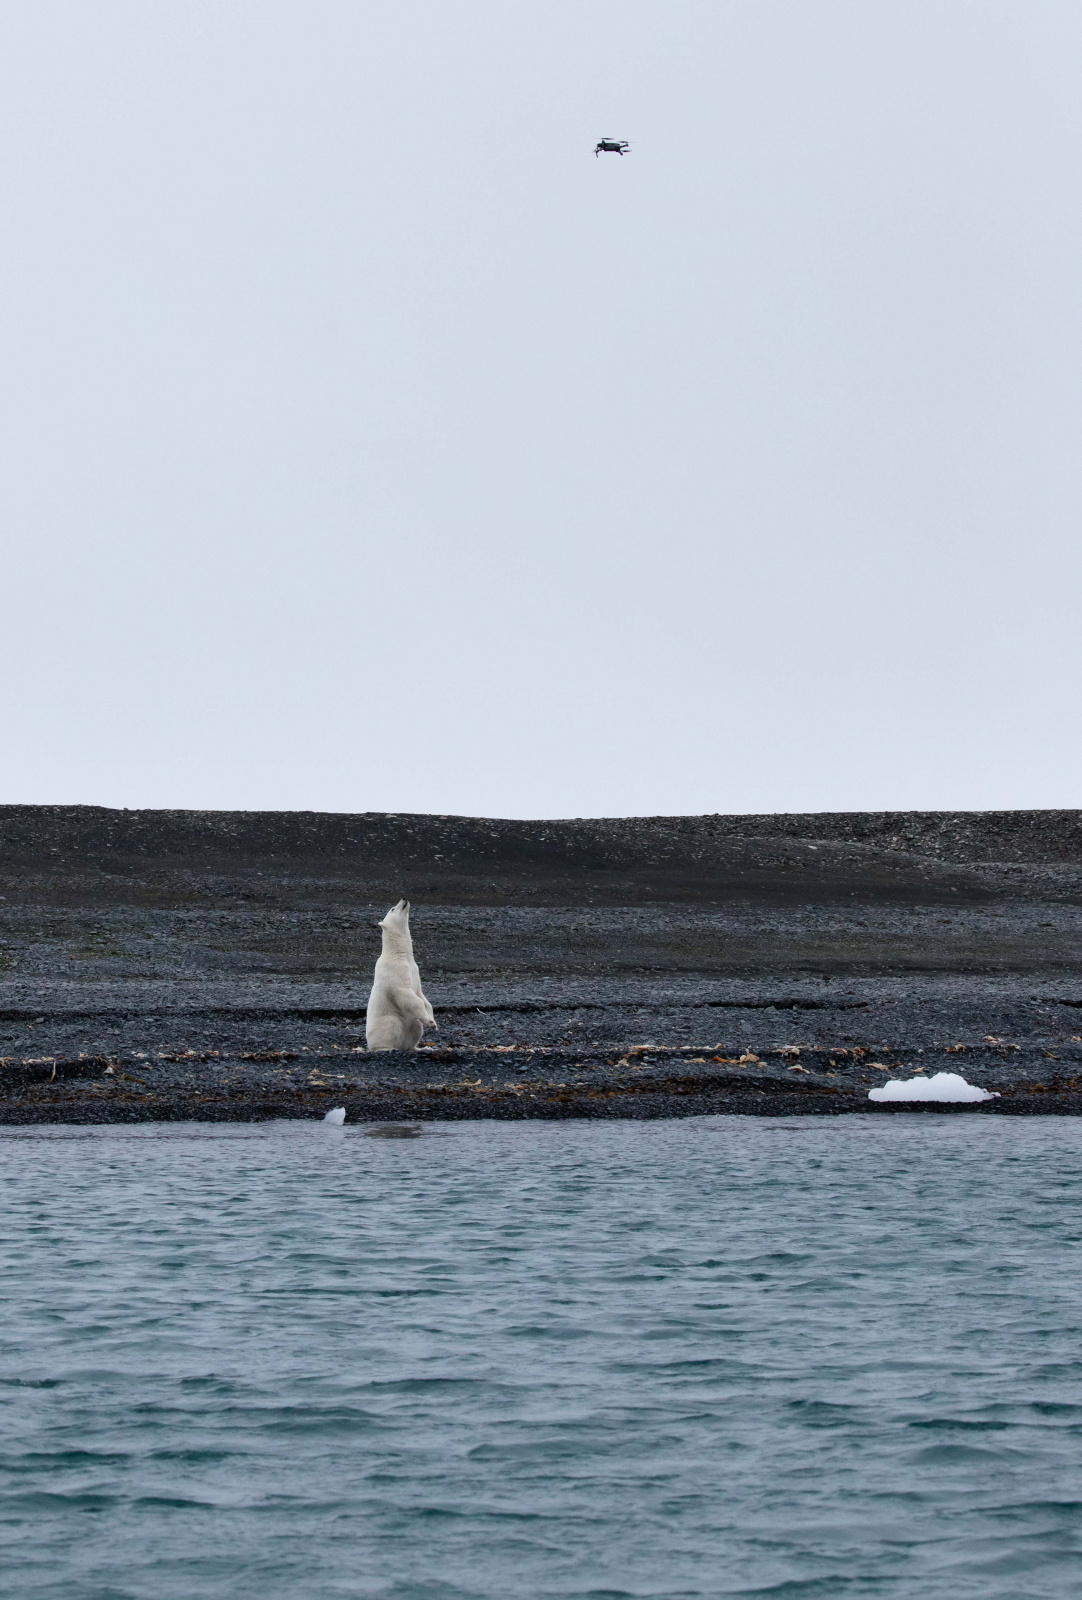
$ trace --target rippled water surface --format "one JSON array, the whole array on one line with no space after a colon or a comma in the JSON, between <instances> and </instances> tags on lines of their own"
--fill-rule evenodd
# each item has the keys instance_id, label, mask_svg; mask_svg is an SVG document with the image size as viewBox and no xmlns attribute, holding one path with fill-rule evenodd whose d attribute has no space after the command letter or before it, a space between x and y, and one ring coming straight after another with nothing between
<instances>
[{"instance_id":1,"label":"rippled water surface","mask_svg":"<svg viewBox=\"0 0 1082 1600\"><path fill-rule=\"evenodd\" d=\"M1075 1597L1082 1589L1082 1273L1082 1122L905 1114L882 1120L709 1118L670 1123L447 1124L395 1141L317 1125L7 1130L0 1134L2 1335L0 1362L0 1586L20 1600L170 1600L174 1597L562 1597L767 1595L781 1597Z\"/></svg>"}]
</instances>

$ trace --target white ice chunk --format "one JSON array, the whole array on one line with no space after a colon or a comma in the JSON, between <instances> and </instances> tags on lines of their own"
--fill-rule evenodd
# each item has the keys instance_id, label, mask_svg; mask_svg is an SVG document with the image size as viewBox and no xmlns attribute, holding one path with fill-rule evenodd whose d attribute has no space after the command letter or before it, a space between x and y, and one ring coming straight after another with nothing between
<instances>
[{"instance_id":1,"label":"white ice chunk","mask_svg":"<svg viewBox=\"0 0 1082 1600\"><path fill-rule=\"evenodd\" d=\"M322 1120L327 1124L339 1127L343 1125L345 1121L346 1114L344 1106L330 1110Z\"/></svg>"},{"instance_id":2,"label":"white ice chunk","mask_svg":"<svg viewBox=\"0 0 1082 1600\"><path fill-rule=\"evenodd\" d=\"M975 1102L997 1097L995 1093L970 1084L958 1073L940 1072L929 1078L920 1076L907 1080L890 1080L885 1085L869 1090L869 1099L880 1102L928 1101L943 1102Z\"/></svg>"}]
</instances>

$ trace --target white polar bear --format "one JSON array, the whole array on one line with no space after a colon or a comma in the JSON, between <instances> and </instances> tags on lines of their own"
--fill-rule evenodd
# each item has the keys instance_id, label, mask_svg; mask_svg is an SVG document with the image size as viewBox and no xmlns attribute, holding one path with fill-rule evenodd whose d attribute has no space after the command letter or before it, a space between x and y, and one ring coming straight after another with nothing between
<instances>
[{"instance_id":1,"label":"white polar bear","mask_svg":"<svg viewBox=\"0 0 1082 1600\"><path fill-rule=\"evenodd\" d=\"M409 903L403 899L389 911L378 925L382 931L382 952L375 966L374 982L366 1013L366 1040L369 1051L412 1050L416 1048L426 1025L437 1028L432 1009L422 990L419 970L414 957L409 925Z\"/></svg>"}]
</instances>

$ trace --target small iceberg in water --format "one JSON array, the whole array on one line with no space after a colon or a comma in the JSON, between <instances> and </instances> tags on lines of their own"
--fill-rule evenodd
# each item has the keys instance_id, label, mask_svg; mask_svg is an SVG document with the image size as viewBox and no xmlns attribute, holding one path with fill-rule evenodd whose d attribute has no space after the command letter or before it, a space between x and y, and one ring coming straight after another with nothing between
<instances>
[{"instance_id":1,"label":"small iceberg in water","mask_svg":"<svg viewBox=\"0 0 1082 1600\"><path fill-rule=\"evenodd\" d=\"M345 1121L346 1114L344 1106L330 1110L324 1117L323 1122L332 1126L341 1127Z\"/></svg>"},{"instance_id":2,"label":"small iceberg in water","mask_svg":"<svg viewBox=\"0 0 1082 1600\"><path fill-rule=\"evenodd\" d=\"M885 1085L869 1090L868 1099L878 1102L932 1102L951 1103L978 1102L999 1096L995 1093L970 1084L958 1073L940 1072L929 1078L919 1076L906 1080L890 1080Z\"/></svg>"}]
</instances>

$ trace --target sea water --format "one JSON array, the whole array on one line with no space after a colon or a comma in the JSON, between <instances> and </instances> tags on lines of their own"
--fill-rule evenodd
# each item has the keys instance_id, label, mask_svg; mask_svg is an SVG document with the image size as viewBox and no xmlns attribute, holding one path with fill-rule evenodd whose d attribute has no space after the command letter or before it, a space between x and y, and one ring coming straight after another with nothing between
<instances>
[{"instance_id":1,"label":"sea water","mask_svg":"<svg viewBox=\"0 0 1082 1600\"><path fill-rule=\"evenodd\" d=\"M1082 1592L1082 1121L904 1114L883 1118L429 1125L417 1139L384 1139L320 1124L9 1130L0 1133L0 1589L20 1600L310 1600L351 1595L436 1600L615 1596L1059 1600Z\"/></svg>"}]
</instances>

